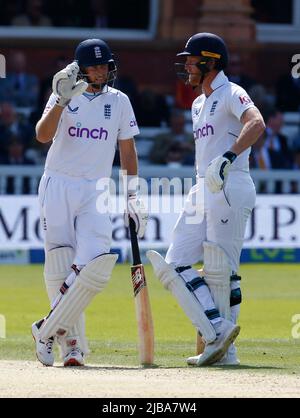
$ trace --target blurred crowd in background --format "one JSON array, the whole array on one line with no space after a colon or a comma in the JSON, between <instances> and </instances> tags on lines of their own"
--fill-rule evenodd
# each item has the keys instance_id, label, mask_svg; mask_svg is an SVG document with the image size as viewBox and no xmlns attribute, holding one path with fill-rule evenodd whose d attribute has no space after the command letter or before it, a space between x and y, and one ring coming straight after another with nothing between
<instances>
[{"instance_id":1,"label":"blurred crowd in background","mask_svg":"<svg viewBox=\"0 0 300 418\"><path fill-rule=\"evenodd\" d=\"M115 82L115 87L121 90L129 96L135 112L138 124L141 128L141 135L136 138L137 148L140 155L140 164L159 164L177 166L194 165L194 144L190 112L191 104L197 94L179 81L174 88L174 95L162 95L149 89L141 89L132 76L123 75ZM60 56L54 64L54 71L41 79L28 72L26 54L20 50L12 50L7 59L7 66L10 70L5 79L1 79L0 86L0 164L43 165L50 144L40 144L35 139L35 124L39 119L50 95L53 74L68 65L70 61L64 56ZM286 112L300 113L300 78L294 79L290 73L281 75L271 90L250 77L247 73L245 64L237 52L230 55L230 64L227 70L229 80L243 86L264 116L267 128L265 132L253 147L250 159L250 167L264 170L273 169L300 169L300 133L286 136L283 131ZM112 3L115 7L119 0L105 1L83 0L85 1L63 0L56 2L35 0L4 2L0 0L1 12L0 25L31 26L123 27L130 27L130 10L131 6L145 8L143 15L147 16L148 2L134 1L130 3L129 12L122 15L123 23L113 18ZM118 152L115 161L115 165L119 164ZM148 23L140 21L139 26Z\"/></svg>"},{"instance_id":2,"label":"blurred crowd in background","mask_svg":"<svg viewBox=\"0 0 300 418\"><path fill-rule=\"evenodd\" d=\"M115 86L124 92L130 97L137 119L139 126L147 131L147 137L143 139L143 132L137 139L137 147L140 147L142 164L153 164L194 165L194 144L190 113L189 109L196 94L178 80L174 96L163 96L148 89L140 90L132 77L124 76L117 79ZM43 164L50 144L40 144L35 139L35 125L40 117L51 92L51 87L53 74L48 74L44 79L40 79L35 75L27 72L26 55L21 51L13 51L8 58L10 71L5 79L1 79L0 88L0 164ZM281 76L272 95L265 87L249 77L245 71L239 55L234 53L231 57L227 73L229 79L246 89L264 116L267 128L264 134L253 147L250 160L251 168L270 169L293 169L300 168L300 136L288 137L283 134L284 116L285 112L299 112L300 96L300 79L293 79L291 75ZM55 64L57 72L70 62L62 56L57 59ZM116 156L115 164L118 164L118 156Z\"/></svg>"},{"instance_id":3,"label":"blurred crowd in background","mask_svg":"<svg viewBox=\"0 0 300 418\"><path fill-rule=\"evenodd\" d=\"M14 0L12 1L0 0L1 13L0 18L0 26L14 26L57 27L86 27L109 28L131 28L135 29L146 28L148 24L149 10L149 0L130 0L124 8L124 0L62 0L58 1L46 0ZM135 13L138 13L139 19L135 19ZM123 12L117 14L118 10Z\"/></svg>"}]
</instances>

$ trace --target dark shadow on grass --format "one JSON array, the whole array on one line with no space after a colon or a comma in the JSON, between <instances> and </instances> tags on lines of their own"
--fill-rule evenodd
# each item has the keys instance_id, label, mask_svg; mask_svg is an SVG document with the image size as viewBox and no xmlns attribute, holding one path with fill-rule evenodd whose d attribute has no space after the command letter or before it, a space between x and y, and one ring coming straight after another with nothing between
<instances>
[{"instance_id":1,"label":"dark shadow on grass","mask_svg":"<svg viewBox=\"0 0 300 418\"><path fill-rule=\"evenodd\" d=\"M154 369L161 368L161 366L154 364L152 365L134 365L130 366L114 365L87 365L78 367L64 367L63 365L55 366L57 369L72 370L84 371L95 370L119 370L123 371L128 370L128 371L133 370L137 371L141 370L150 369Z\"/></svg>"},{"instance_id":2,"label":"dark shadow on grass","mask_svg":"<svg viewBox=\"0 0 300 418\"><path fill-rule=\"evenodd\" d=\"M181 366L165 366L162 364L154 364L152 365L134 365L130 366L114 365L86 365L82 367L69 367L65 368L63 365L55 366L57 369L70 370L86 371L95 370L111 370L109 371L118 370L137 371L153 369L171 370L173 369L188 370L186 369L193 370L210 369L214 371L233 371L252 370L256 371L271 370L286 370L281 367L266 366L242 365L231 366L227 365L221 366L215 366L213 365L204 367L188 366L185 365Z\"/></svg>"}]
</instances>

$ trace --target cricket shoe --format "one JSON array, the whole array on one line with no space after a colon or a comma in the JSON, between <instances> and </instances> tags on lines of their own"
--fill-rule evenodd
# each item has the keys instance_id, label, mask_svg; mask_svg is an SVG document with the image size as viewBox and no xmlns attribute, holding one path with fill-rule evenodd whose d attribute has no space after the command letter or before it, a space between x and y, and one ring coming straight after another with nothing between
<instances>
[{"instance_id":1,"label":"cricket shoe","mask_svg":"<svg viewBox=\"0 0 300 418\"><path fill-rule=\"evenodd\" d=\"M41 340L39 337L39 330L41 326L44 321L44 318L43 320L37 321L33 323L31 328L32 332L32 335L35 341L36 347L36 354L37 358L43 365L48 366L53 366L54 362L53 346L54 342L54 338L52 337L49 338L45 340Z\"/></svg>"},{"instance_id":2,"label":"cricket shoe","mask_svg":"<svg viewBox=\"0 0 300 418\"><path fill-rule=\"evenodd\" d=\"M231 344L227 352L223 358L219 361L213 364L215 366L236 366L240 365L240 361L237 357L237 350L234 344Z\"/></svg>"},{"instance_id":3,"label":"cricket shoe","mask_svg":"<svg viewBox=\"0 0 300 418\"><path fill-rule=\"evenodd\" d=\"M78 345L78 339L75 337L67 337L66 342L67 346L70 350L68 354L64 357L64 367L80 366L84 366L84 359L83 354L79 346Z\"/></svg>"},{"instance_id":4,"label":"cricket shoe","mask_svg":"<svg viewBox=\"0 0 300 418\"><path fill-rule=\"evenodd\" d=\"M64 361L64 367L80 366L84 366L84 361L83 354L79 348L75 348L77 349L74 349L69 353L65 356Z\"/></svg>"},{"instance_id":5,"label":"cricket shoe","mask_svg":"<svg viewBox=\"0 0 300 418\"><path fill-rule=\"evenodd\" d=\"M212 343L206 344L205 348L203 353L197 356L189 357L187 360L187 364L190 365L198 366L198 367L211 365L219 361L223 358L227 351L230 345L237 337L240 331L240 327L227 320L223 319L216 332L217 337Z\"/></svg>"}]
</instances>

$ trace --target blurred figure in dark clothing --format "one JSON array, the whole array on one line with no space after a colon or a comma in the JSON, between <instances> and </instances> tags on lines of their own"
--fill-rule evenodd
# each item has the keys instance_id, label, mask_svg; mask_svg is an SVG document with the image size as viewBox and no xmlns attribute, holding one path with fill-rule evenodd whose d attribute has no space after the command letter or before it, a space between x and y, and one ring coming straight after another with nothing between
<instances>
[{"instance_id":1,"label":"blurred figure in dark clothing","mask_svg":"<svg viewBox=\"0 0 300 418\"><path fill-rule=\"evenodd\" d=\"M130 76L126 75L122 75L118 73L118 75L114 85L115 88L120 90L128 96L130 100L135 113L136 115L138 112L138 90L135 82Z\"/></svg>"},{"instance_id":2,"label":"blurred figure in dark clothing","mask_svg":"<svg viewBox=\"0 0 300 418\"><path fill-rule=\"evenodd\" d=\"M27 64L26 55L20 51L14 51L10 53L8 65L11 69L11 71L7 73L7 77L0 82L0 101L3 102L7 101L12 103L17 107L22 107L35 108L37 105L39 90L39 79L33 74L31 74L26 71Z\"/></svg>"},{"instance_id":3,"label":"blurred figure in dark clothing","mask_svg":"<svg viewBox=\"0 0 300 418\"><path fill-rule=\"evenodd\" d=\"M170 131L168 132L162 133L153 138L153 145L150 151L149 156L149 162L156 164L165 164L170 148L175 144L180 144L181 152L181 160L182 164L187 165L193 165L195 158L194 153L195 147L193 135L189 132L185 132L185 119L184 112L180 109L173 109L171 114L170 123Z\"/></svg>"},{"instance_id":4,"label":"blurred figure in dark clothing","mask_svg":"<svg viewBox=\"0 0 300 418\"><path fill-rule=\"evenodd\" d=\"M276 93L277 99L277 108L283 112L296 112L300 111L300 78L293 78L292 74L288 74L280 77L277 83Z\"/></svg>"},{"instance_id":5,"label":"blurred figure in dark clothing","mask_svg":"<svg viewBox=\"0 0 300 418\"><path fill-rule=\"evenodd\" d=\"M231 55L230 53L228 68L226 72L226 74L228 77L229 81L233 82L239 85L247 91L249 91L257 82L244 73L244 68L243 63L241 57L238 53L232 53Z\"/></svg>"},{"instance_id":6,"label":"blurred figure in dark clothing","mask_svg":"<svg viewBox=\"0 0 300 418\"><path fill-rule=\"evenodd\" d=\"M30 124L25 121L20 121L13 105L9 103L2 103L0 106L0 149L1 155L7 156L7 150L8 144L12 137L17 138L21 141L25 149L30 147L32 143L34 136L34 129Z\"/></svg>"},{"instance_id":7,"label":"blurred figure in dark clothing","mask_svg":"<svg viewBox=\"0 0 300 418\"><path fill-rule=\"evenodd\" d=\"M0 158L0 162L1 164L10 165L33 165L34 163L35 162L30 159L24 156L24 147L23 143L18 137L12 136L8 144L7 149L7 156Z\"/></svg>"},{"instance_id":8,"label":"blurred figure in dark clothing","mask_svg":"<svg viewBox=\"0 0 300 418\"><path fill-rule=\"evenodd\" d=\"M27 0L25 13L15 16L11 21L11 25L16 26L52 26L51 19L43 13L43 0Z\"/></svg>"},{"instance_id":9,"label":"blurred figure in dark clothing","mask_svg":"<svg viewBox=\"0 0 300 418\"><path fill-rule=\"evenodd\" d=\"M157 94L151 90L147 89L140 93L138 100L137 113L136 115L139 126L150 127L159 127L169 125L169 109L166 101L164 96Z\"/></svg>"},{"instance_id":10,"label":"blurred figure in dark clothing","mask_svg":"<svg viewBox=\"0 0 300 418\"><path fill-rule=\"evenodd\" d=\"M292 169L293 165L293 157L292 152L289 147L287 137L281 133L281 131L283 124L283 116L281 112L276 109L272 109L265 115L266 129L262 136L253 147L252 152L252 168L269 169Z\"/></svg>"}]
</instances>

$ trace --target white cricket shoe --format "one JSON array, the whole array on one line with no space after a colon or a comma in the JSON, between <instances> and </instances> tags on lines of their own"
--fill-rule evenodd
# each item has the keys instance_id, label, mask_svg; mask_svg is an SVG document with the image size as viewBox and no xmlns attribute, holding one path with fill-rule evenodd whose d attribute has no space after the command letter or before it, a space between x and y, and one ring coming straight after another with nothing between
<instances>
[{"instance_id":1,"label":"white cricket shoe","mask_svg":"<svg viewBox=\"0 0 300 418\"><path fill-rule=\"evenodd\" d=\"M64 367L77 366L84 366L84 360L83 355L80 349L79 348L75 348L69 353L65 356L64 361Z\"/></svg>"},{"instance_id":2,"label":"white cricket shoe","mask_svg":"<svg viewBox=\"0 0 300 418\"><path fill-rule=\"evenodd\" d=\"M78 345L78 339L75 337L67 337L66 340L67 347L71 349L70 350L68 354L64 357L64 365L65 367L78 366L84 366L84 359L83 354L79 346Z\"/></svg>"},{"instance_id":3,"label":"white cricket shoe","mask_svg":"<svg viewBox=\"0 0 300 418\"><path fill-rule=\"evenodd\" d=\"M39 329L43 321L42 319L42 321L38 321L33 323L31 328L32 332L32 335L35 341L36 347L36 354L37 358L43 365L48 366L53 366L54 362L53 346L54 342L54 338L52 337L49 338L45 340L41 340L39 337Z\"/></svg>"},{"instance_id":4,"label":"white cricket shoe","mask_svg":"<svg viewBox=\"0 0 300 418\"><path fill-rule=\"evenodd\" d=\"M227 320L223 319L217 332L217 337L215 341L211 343L206 345L203 353L197 356L190 357L186 360L188 365L201 366L207 366L217 362L223 358L227 351L231 343L235 340L238 335L240 331L240 326L236 325L231 322Z\"/></svg>"},{"instance_id":5,"label":"white cricket shoe","mask_svg":"<svg viewBox=\"0 0 300 418\"><path fill-rule=\"evenodd\" d=\"M237 357L237 350L234 344L231 344L227 352L223 358L219 361L213 364L215 366L236 366L240 365L240 361Z\"/></svg>"}]
</instances>

